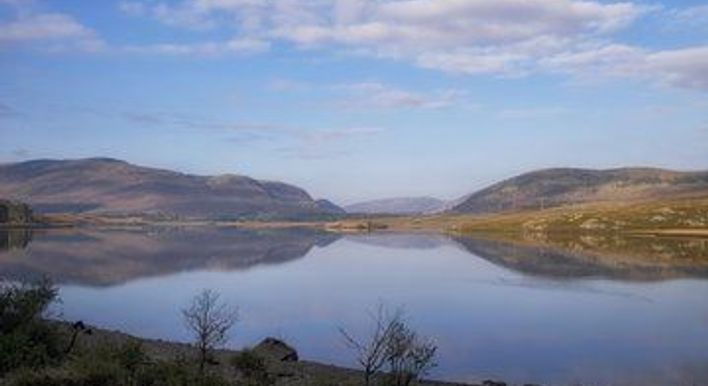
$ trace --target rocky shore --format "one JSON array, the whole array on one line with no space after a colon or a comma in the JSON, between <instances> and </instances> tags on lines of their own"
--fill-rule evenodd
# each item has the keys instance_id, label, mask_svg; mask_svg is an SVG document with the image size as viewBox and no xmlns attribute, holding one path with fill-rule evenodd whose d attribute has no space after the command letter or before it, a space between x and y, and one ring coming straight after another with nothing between
<instances>
[{"instance_id":1,"label":"rocky shore","mask_svg":"<svg viewBox=\"0 0 708 386\"><path fill-rule=\"evenodd\" d=\"M358 386L363 384L363 373L358 370L304 360L300 358L295 348L276 338L265 338L257 345L247 351L263 359L265 370L272 381L271 385L282 386L300 386L325 385ZM81 334L77 340L77 348L92 350L98 347L117 347L129 342L140 343L142 349L152 361L170 361L180 358L195 358L197 354L196 349L189 344L159 340L139 338L122 332L108 330L87 326L88 334ZM244 352L235 350L217 350L210 365L210 370L218 373L227 378L240 379L244 375L232 366L232 358ZM486 381L481 384L455 383L430 380L425 380L418 383L419 385L454 386L506 386L504 382ZM72 326L60 321L60 328L70 332Z\"/></svg>"}]
</instances>

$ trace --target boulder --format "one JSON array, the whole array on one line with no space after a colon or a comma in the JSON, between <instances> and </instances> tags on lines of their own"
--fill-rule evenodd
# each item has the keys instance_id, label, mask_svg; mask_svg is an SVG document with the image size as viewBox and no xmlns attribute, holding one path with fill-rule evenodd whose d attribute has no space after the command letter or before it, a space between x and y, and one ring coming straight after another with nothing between
<instances>
[{"instance_id":1,"label":"boulder","mask_svg":"<svg viewBox=\"0 0 708 386\"><path fill-rule=\"evenodd\" d=\"M264 357L278 361L289 362L293 362L298 361L299 358L296 350L281 340L269 337L259 343L254 349L256 353Z\"/></svg>"}]
</instances>

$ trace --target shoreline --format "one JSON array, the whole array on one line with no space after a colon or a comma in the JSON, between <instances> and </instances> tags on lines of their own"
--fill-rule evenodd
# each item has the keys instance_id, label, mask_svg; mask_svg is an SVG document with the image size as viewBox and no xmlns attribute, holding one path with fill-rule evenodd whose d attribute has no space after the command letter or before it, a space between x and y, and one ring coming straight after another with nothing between
<instances>
[{"instance_id":1,"label":"shoreline","mask_svg":"<svg viewBox=\"0 0 708 386\"><path fill-rule=\"evenodd\" d=\"M358 369L313 361L305 359L291 360L284 360L275 356L258 346L266 340L275 338L265 338L262 342L251 349L265 360L269 375L273 376L275 380L274 385L303 386L319 384L349 386L362 385L363 372ZM197 349L188 343L140 337L117 330L106 329L90 325L85 326L91 330L91 335L81 334L77 340L77 348L84 349L94 349L98 347L116 347L126 343L139 342L144 350L151 360L164 361L173 360L177 358L188 358L197 356ZM245 348L240 350L234 349L219 349L214 351L215 363L211 365L211 370L223 374L229 374L229 358L243 352ZM428 379L423 379L417 384L432 386L480 386L480 384L453 382ZM71 332L71 323L60 320L51 320L57 324L62 332Z\"/></svg>"},{"instance_id":2,"label":"shoreline","mask_svg":"<svg viewBox=\"0 0 708 386\"><path fill-rule=\"evenodd\" d=\"M475 236L496 235L505 238L512 234L585 235L604 235L708 238L708 198L693 198L689 199L640 201L611 203L605 202L561 206L549 208L482 214L464 214L456 213L409 215L378 215L349 214L336 219L282 220L266 220L244 219L223 220L204 218L181 218L173 216L144 213L121 214L95 213L62 213L38 215L31 224L0 224L0 229L29 228L35 229L77 227L105 228L128 227L229 227L247 229L275 229L308 228L337 233L407 232L431 232Z\"/></svg>"}]
</instances>

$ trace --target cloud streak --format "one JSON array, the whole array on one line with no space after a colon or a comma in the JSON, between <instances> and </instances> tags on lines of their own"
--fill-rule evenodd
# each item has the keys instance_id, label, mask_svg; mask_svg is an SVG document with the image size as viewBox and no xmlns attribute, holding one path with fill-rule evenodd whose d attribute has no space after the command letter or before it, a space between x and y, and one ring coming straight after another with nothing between
<instances>
[{"instance_id":1,"label":"cloud streak","mask_svg":"<svg viewBox=\"0 0 708 386\"><path fill-rule=\"evenodd\" d=\"M229 122L220 122L209 120L198 119L182 116L178 114L168 114L139 111L125 111L119 114L121 118L129 122L142 125L158 125L178 127L193 129L222 130L239 131L268 132L284 132L290 130L286 127L280 125L265 123Z\"/></svg>"},{"instance_id":2,"label":"cloud streak","mask_svg":"<svg viewBox=\"0 0 708 386\"><path fill-rule=\"evenodd\" d=\"M458 90L445 90L433 91L425 94L401 89L375 82L358 83L344 84L335 86L334 90L344 94L342 98L336 103L339 107L347 109L443 109L463 102L462 99L464 93Z\"/></svg>"},{"instance_id":3,"label":"cloud streak","mask_svg":"<svg viewBox=\"0 0 708 386\"><path fill-rule=\"evenodd\" d=\"M177 127L195 130L210 130L228 134L226 138L227 142L236 145L250 144L256 142L261 142L267 145L274 146L279 153L289 158L308 159L315 159L332 158L346 154L350 146L356 142L370 138L385 132L383 128L371 126L360 126L329 129L298 127L268 123L248 122L219 122L185 117L177 114L167 114L136 111L125 111L119 113L119 117L131 123L143 126L154 126Z\"/></svg>"},{"instance_id":4,"label":"cloud streak","mask_svg":"<svg viewBox=\"0 0 708 386\"><path fill-rule=\"evenodd\" d=\"M209 57L222 56L231 54L244 55L249 55L263 53L269 51L270 47L270 42L252 38L233 38L235 39L217 42L207 42L187 44L179 44L173 43L146 45L123 46L122 50L130 53L151 54L161 54L175 56L190 56Z\"/></svg>"},{"instance_id":5,"label":"cloud streak","mask_svg":"<svg viewBox=\"0 0 708 386\"><path fill-rule=\"evenodd\" d=\"M293 144L277 148L280 153L289 158L294 158L306 160L315 160L333 158L349 154L349 146L358 141L370 138L385 132L385 129L378 127L365 127L349 127L333 129L299 130L293 133Z\"/></svg>"}]
</instances>

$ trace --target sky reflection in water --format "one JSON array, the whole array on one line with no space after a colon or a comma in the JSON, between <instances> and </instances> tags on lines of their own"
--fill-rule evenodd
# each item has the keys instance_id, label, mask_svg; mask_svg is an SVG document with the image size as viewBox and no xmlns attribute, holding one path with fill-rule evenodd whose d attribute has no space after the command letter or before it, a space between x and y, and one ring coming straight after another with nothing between
<instances>
[{"instance_id":1,"label":"sky reflection in water","mask_svg":"<svg viewBox=\"0 0 708 386\"><path fill-rule=\"evenodd\" d=\"M295 344L304 358L347 365L353 362L336 329L340 326L362 335L369 323L367 312L379 302L405 306L413 325L422 333L437 338L441 350L435 376L455 380L501 379L512 382L534 382L544 384L708 384L708 281L703 272L677 271L643 267L637 273L628 268L598 267L596 263L555 256L551 266L542 266L544 259L532 259L540 253L532 249L511 253L508 245L470 240L456 240L437 235L352 235L343 237L306 230L270 231L217 230L204 228L139 231L60 231L34 232L29 243L16 234L0 254L0 276L13 279L48 274L60 283L64 317L153 338L188 340L178 311L199 289L212 288L222 292L224 299L239 306L241 317L231 344L236 347L253 344L268 334L283 337ZM578 273L587 270L588 278Z\"/></svg>"}]
</instances>

